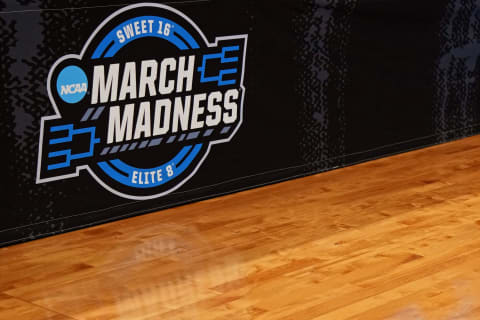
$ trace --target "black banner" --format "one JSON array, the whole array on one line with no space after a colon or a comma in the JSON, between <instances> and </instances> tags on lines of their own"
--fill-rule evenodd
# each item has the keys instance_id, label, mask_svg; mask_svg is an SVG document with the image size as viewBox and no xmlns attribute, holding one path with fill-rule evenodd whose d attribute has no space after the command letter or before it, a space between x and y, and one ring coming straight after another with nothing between
<instances>
[{"instance_id":1,"label":"black banner","mask_svg":"<svg viewBox=\"0 0 480 320\"><path fill-rule=\"evenodd\" d=\"M480 5L475 0L409 1L390 0L172 1L143 2L127 0L41 0L21 1L0 0L0 91L2 143L6 160L1 179L3 197L0 220L0 245L7 245L221 195L320 172L479 133L479 103L478 60L480 56Z\"/></svg>"}]
</instances>

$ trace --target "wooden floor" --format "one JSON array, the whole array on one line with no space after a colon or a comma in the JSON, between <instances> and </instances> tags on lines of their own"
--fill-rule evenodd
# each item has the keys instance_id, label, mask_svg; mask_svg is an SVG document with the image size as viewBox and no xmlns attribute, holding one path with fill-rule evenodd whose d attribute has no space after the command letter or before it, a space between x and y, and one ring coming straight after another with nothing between
<instances>
[{"instance_id":1,"label":"wooden floor","mask_svg":"<svg viewBox=\"0 0 480 320\"><path fill-rule=\"evenodd\" d=\"M114 223L0 250L0 319L13 320L75 319L216 320L272 319L293 320L318 319L435 319L480 319L480 136L315 176Z\"/></svg>"}]
</instances>

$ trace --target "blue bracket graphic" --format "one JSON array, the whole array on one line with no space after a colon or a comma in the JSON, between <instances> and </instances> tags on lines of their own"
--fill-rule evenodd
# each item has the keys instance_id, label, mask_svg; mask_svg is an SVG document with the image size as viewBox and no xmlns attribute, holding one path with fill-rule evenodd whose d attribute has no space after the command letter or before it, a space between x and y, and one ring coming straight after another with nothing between
<instances>
[{"instance_id":1,"label":"blue bracket graphic","mask_svg":"<svg viewBox=\"0 0 480 320\"><path fill-rule=\"evenodd\" d=\"M53 164L48 166L48 171L53 170L70 167L71 161L81 159L92 157L94 154L94 145L100 143L100 139L95 137L96 129L95 127L84 128L80 129L74 129L74 124L65 125L52 127L49 132L58 132L67 131L67 136L62 138L52 139L49 141L49 145L55 145L72 142L74 137L78 135L90 134L90 142L89 151L84 153L76 154L72 154L72 149L67 149L49 153L48 157L51 158L65 157L65 161L60 163Z\"/></svg>"},{"instance_id":2,"label":"blue bracket graphic","mask_svg":"<svg viewBox=\"0 0 480 320\"><path fill-rule=\"evenodd\" d=\"M232 85L236 84L236 80L224 80L224 75L234 74L238 72L238 68L233 68L220 70L219 75L215 76L206 77L205 75L207 67L207 64L209 60L219 59L221 64L232 63L240 61L238 57L226 57L227 52L235 52L240 50L240 46L229 46L222 49L221 53L207 54L203 56L202 66L197 69L201 74L201 83L213 82L217 82L219 87L220 86Z\"/></svg>"}]
</instances>

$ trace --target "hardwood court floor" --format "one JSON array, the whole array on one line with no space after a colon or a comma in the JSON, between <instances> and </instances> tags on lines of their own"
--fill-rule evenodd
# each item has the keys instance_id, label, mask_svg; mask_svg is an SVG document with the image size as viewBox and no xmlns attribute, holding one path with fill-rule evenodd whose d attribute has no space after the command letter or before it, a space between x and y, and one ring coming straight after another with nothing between
<instances>
[{"instance_id":1,"label":"hardwood court floor","mask_svg":"<svg viewBox=\"0 0 480 320\"><path fill-rule=\"evenodd\" d=\"M319 175L114 223L0 250L0 319L65 320L69 319L186 320L209 319L217 320L276 319L288 320L323 319L435 319L480 319L480 136Z\"/></svg>"}]
</instances>

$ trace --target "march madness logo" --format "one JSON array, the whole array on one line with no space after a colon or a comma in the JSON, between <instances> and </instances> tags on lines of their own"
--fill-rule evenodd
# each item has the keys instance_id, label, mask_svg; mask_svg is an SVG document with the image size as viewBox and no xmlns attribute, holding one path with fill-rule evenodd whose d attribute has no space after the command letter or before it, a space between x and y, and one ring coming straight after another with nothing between
<instances>
[{"instance_id":1,"label":"march madness logo","mask_svg":"<svg viewBox=\"0 0 480 320\"><path fill-rule=\"evenodd\" d=\"M82 170L87 170L104 188L122 197L141 200L160 197L177 189L194 176L207 157L213 145L230 142L242 124L245 90L243 82L247 41L247 35L218 37L211 43L195 23L182 13L168 6L148 3L129 6L118 11L101 24L86 43L80 55L68 55L58 60L51 69L48 79L48 93L56 115L42 118L37 184L77 177Z\"/></svg>"}]
</instances>

